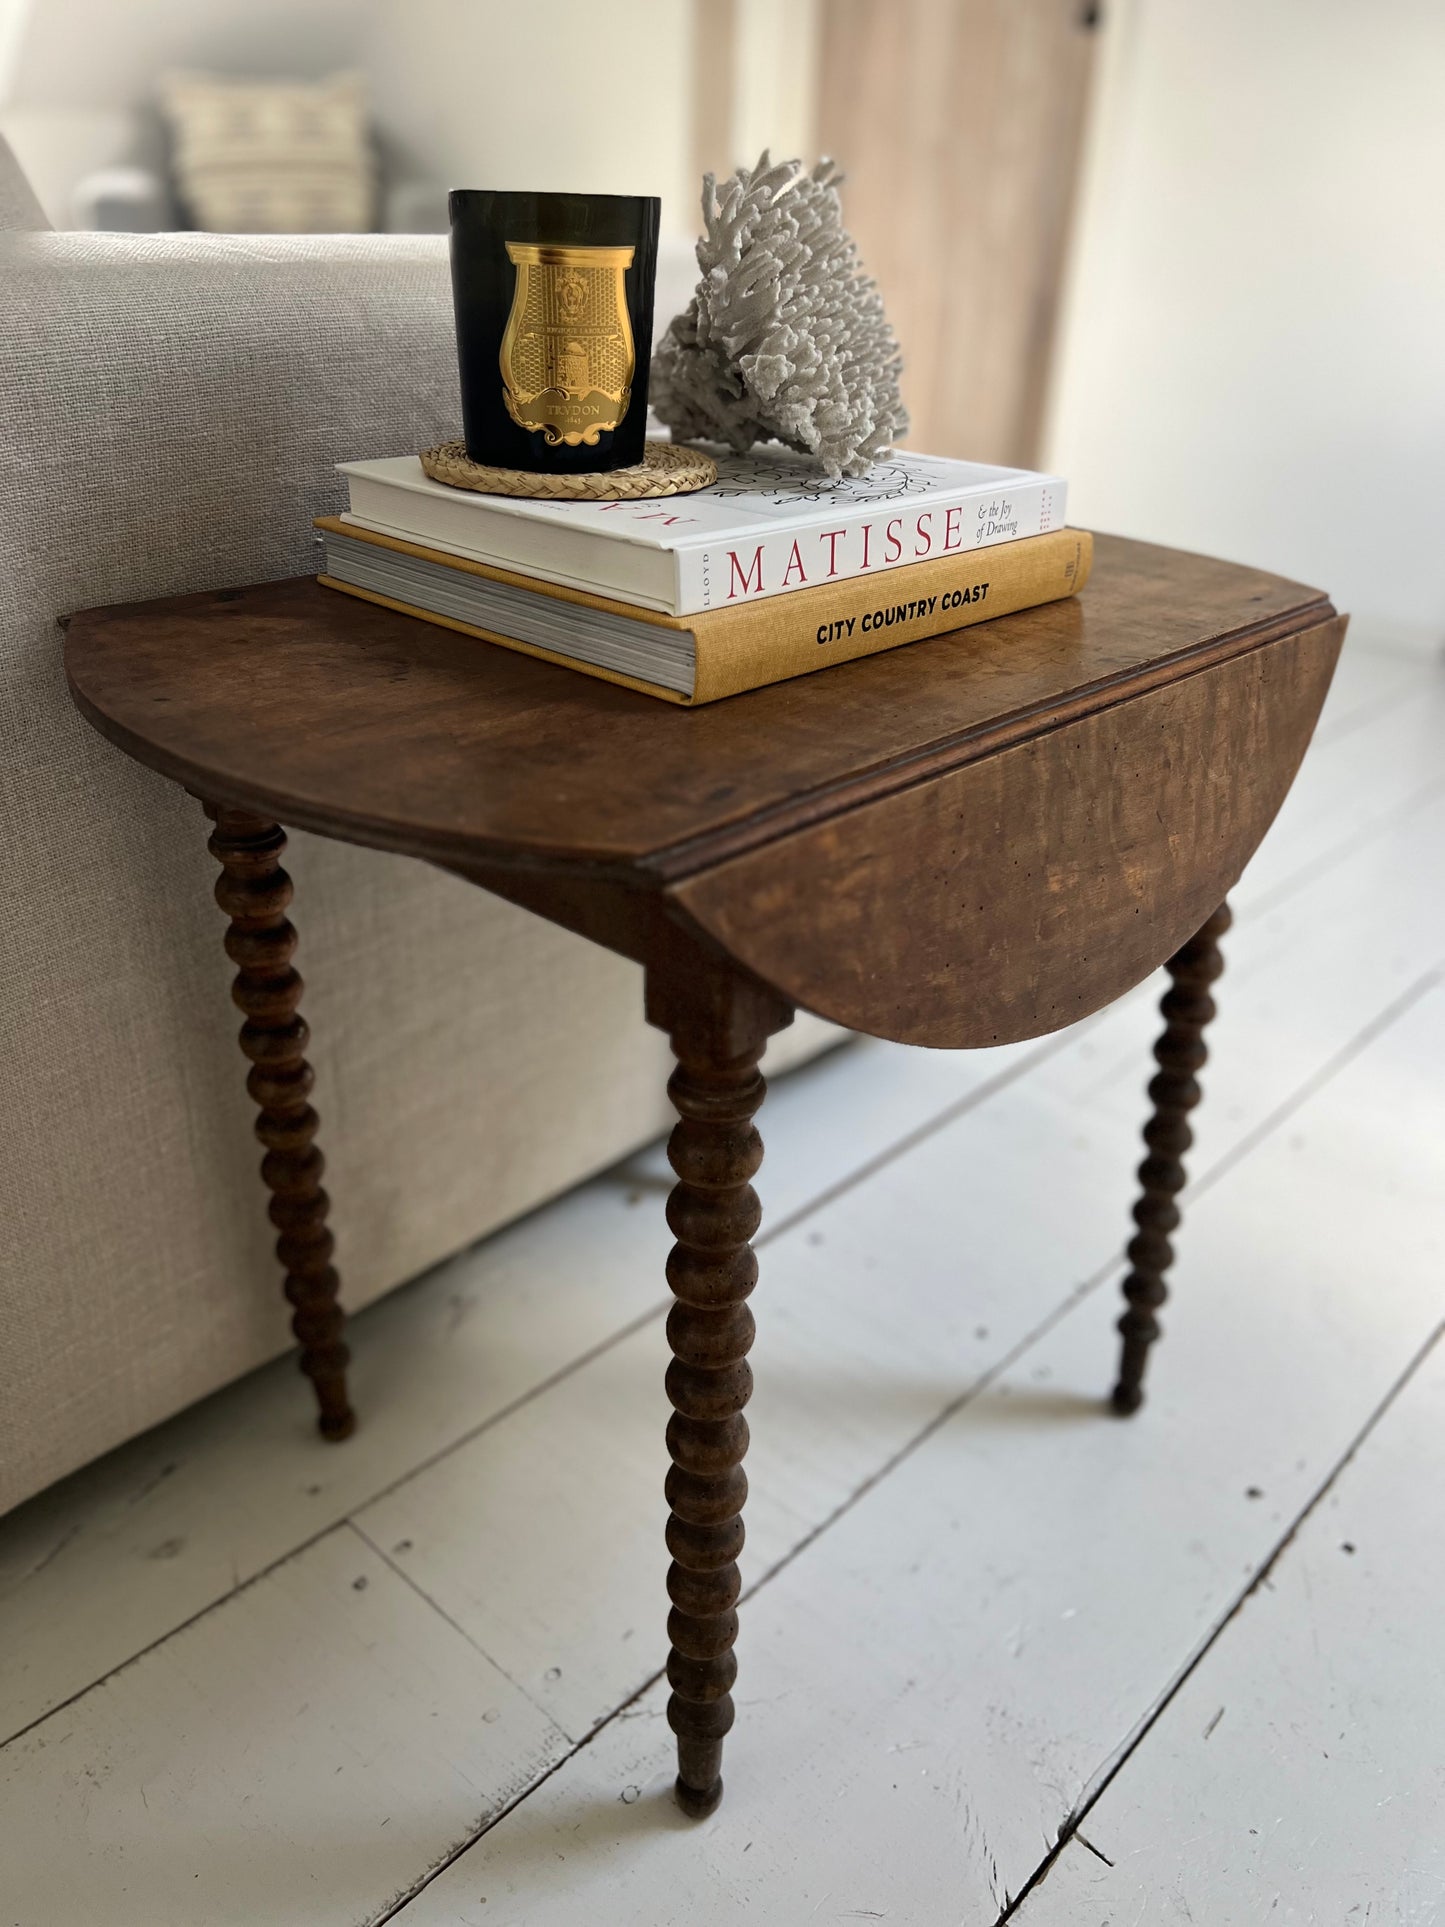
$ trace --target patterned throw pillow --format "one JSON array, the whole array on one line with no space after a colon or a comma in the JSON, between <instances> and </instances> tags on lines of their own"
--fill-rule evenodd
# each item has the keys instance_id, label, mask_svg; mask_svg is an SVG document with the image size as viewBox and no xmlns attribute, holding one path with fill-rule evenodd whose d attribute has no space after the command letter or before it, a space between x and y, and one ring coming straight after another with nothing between
<instances>
[{"instance_id":1,"label":"patterned throw pillow","mask_svg":"<svg viewBox=\"0 0 1445 1927\"><path fill-rule=\"evenodd\" d=\"M376 196L375 168L369 140L364 81L358 74L343 74L317 84L236 82L178 72L162 77L159 87L160 108L171 137L176 191L193 227L210 232L320 233L365 232L373 225Z\"/></svg>"}]
</instances>

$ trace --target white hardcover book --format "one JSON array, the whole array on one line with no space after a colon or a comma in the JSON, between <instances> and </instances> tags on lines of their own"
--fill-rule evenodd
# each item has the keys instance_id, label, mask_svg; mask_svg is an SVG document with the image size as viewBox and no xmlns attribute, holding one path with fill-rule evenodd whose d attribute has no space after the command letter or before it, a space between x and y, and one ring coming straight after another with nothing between
<instances>
[{"instance_id":1,"label":"white hardcover book","mask_svg":"<svg viewBox=\"0 0 1445 1927\"><path fill-rule=\"evenodd\" d=\"M1066 484L1056 476L897 451L859 478L830 483L789 451L761 448L741 457L716 450L720 477L712 487L689 495L640 501L560 503L471 493L432 482L415 456L337 464L349 481L350 509L341 519L435 549L677 616L716 609L1059 529L1065 521Z\"/></svg>"}]
</instances>

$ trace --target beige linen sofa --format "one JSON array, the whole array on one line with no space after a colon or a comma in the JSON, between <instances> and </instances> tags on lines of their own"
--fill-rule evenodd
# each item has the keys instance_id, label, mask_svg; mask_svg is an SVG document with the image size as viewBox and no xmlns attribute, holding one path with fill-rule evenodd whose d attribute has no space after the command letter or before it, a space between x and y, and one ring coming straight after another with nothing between
<instances>
[{"instance_id":1,"label":"beige linen sofa","mask_svg":"<svg viewBox=\"0 0 1445 1927\"><path fill-rule=\"evenodd\" d=\"M456 432L458 413L445 241L426 237L286 238L51 233L7 152L0 157L0 781L5 887L0 974L0 1510L289 1346L258 1166L200 806L107 746L71 709L56 618L79 607L278 577L312 567L310 518L339 506L335 461L419 448ZM345 1302L353 1309L659 1133L667 1124L665 1039L644 1027L636 967L420 863L297 836L289 856ZM820 1047L826 1027L801 1021L771 1060L775 1068Z\"/></svg>"}]
</instances>

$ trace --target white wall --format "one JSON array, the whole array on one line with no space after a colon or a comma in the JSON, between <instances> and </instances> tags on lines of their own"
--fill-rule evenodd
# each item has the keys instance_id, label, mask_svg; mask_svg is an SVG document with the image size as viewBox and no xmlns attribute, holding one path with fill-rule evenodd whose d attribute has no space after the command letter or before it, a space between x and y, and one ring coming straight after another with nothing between
<instances>
[{"instance_id":1,"label":"white wall","mask_svg":"<svg viewBox=\"0 0 1445 1927\"><path fill-rule=\"evenodd\" d=\"M1112 0L1054 389L1047 459L1071 478L1071 514L1082 522L1249 561L1327 588L1339 606L1399 628L1402 639L1445 639L1445 3L1429 0Z\"/></svg>"},{"instance_id":2,"label":"white wall","mask_svg":"<svg viewBox=\"0 0 1445 1927\"><path fill-rule=\"evenodd\" d=\"M378 116L408 158L453 186L660 194L666 230L692 232L690 167L692 8L681 0L449 0L397 0L374 9L365 58Z\"/></svg>"},{"instance_id":3,"label":"white wall","mask_svg":"<svg viewBox=\"0 0 1445 1927\"><path fill-rule=\"evenodd\" d=\"M168 66L195 67L226 74L295 75L311 78L351 63L347 54L371 8L370 0L0 0L23 18L16 29L5 90L8 99L25 106L51 105L68 108L142 106L151 97L156 72Z\"/></svg>"},{"instance_id":4,"label":"white wall","mask_svg":"<svg viewBox=\"0 0 1445 1927\"><path fill-rule=\"evenodd\" d=\"M379 123L407 170L450 185L660 193L665 227L677 235L694 233L697 192L691 178L692 5L685 0L407 0L0 0L0 131L8 132L53 221L67 221L70 188L80 173L131 156L134 112L150 103L156 72L177 65L236 75L316 77L352 65L367 73Z\"/></svg>"},{"instance_id":5,"label":"white wall","mask_svg":"<svg viewBox=\"0 0 1445 1927\"><path fill-rule=\"evenodd\" d=\"M821 34L820 8L827 0L741 0L737 12L737 38L732 140L736 163L751 166L766 147L774 160L801 158L810 165L818 157L814 151Z\"/></svg>"},{"instance_id":6,"label":"white wall","mask_svg":"<svg viewBox=\"0 0 1445 1927\"><path fill-rule=\"evenodd\" d=\"M132 160L153 161L156 151L154 128L146 118L158 71L179 65L227 75L316 77L354 63L366 21L378 0L0 0L0 130L10 140L53 224L63 227L71 221L71 191L77 179L94 169Z\"/></svg>"},{"instance_id":7,"label":"white wall","mask_svg":"<svg viewBox=\"0 0 1445 1927\"><path fill-rule=\"evenodd\" d=\"M9 97L12 73L18 53L29 8L29 0L0 0L0 104Z\"/></svg>"}]
</instances>

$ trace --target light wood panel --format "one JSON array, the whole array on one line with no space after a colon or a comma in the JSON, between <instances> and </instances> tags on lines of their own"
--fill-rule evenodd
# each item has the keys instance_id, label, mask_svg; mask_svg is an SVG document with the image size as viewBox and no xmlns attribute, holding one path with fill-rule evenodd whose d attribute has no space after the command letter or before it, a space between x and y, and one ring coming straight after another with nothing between
<instances>
[{"instance_id":1,"label":"light wood panel","mask_svg":"<svg viewBox=\"0 0 1445 1927\"><path fill-rule=\"evenodd\" d=\"M733 155L738 31L738 0L692 0L692 187L699 193L705 173L722 178L738 164ZM689 203L688 222L694 219L696 205Z\"/></svg>"},{"instance_id":2,"label":"light wood panel","mask_svg":"<svg viewBox=\"0 0 1445 1927\"><path fill-rule=\"evenodd\" d=\"M904 396L913 420L908 444L934 452L1021 465L1035 463L1093 55L1092 7L1072 0L826 0L823 11L819 144L846 169L845 212L868 269L878 279L905 356Z\"/></svg>"}]
</instances>

